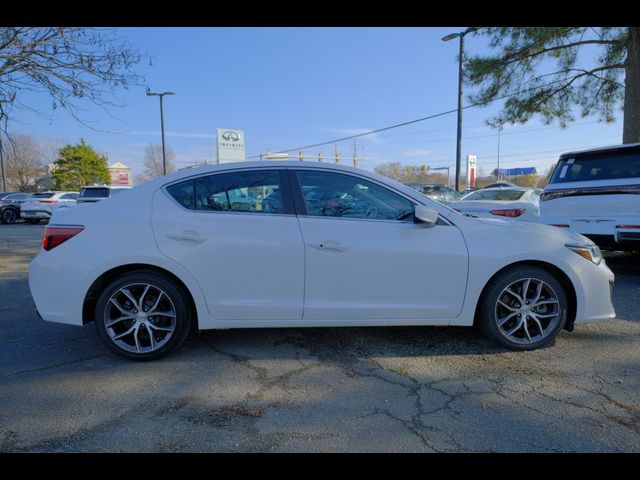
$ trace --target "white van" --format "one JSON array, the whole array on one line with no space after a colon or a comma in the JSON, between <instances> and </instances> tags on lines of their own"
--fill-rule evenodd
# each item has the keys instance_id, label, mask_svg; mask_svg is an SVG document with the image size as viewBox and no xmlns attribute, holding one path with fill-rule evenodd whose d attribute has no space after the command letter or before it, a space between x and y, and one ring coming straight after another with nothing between
<instances>
[{"instance_id":1,"label":"white van","mask_svg":"<svg viewBox=\"0 0 640 480\"><path fill-rule=\"evenodd\" d=\"M640 143L587 150L562 154L541 197L540 222L568 229L587 236L603 249L614 250L640 250Z\"/></svg>"}]
</instances>

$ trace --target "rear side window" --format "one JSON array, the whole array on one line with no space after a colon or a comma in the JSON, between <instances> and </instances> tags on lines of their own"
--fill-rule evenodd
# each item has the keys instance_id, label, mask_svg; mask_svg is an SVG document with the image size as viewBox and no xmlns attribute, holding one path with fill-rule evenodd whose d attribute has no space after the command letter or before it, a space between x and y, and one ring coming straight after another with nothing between
<instances>
[{"instance_id":1,"label":"rear side window","mask_svg":"<svg viewBox=\"0 0 640 480\"><path fill-rule=\"evenodd\" d=\"M105 198L109 197L109 188L87 188L81 190L80 194L80 198Z\"/></svg>"},{"instance_id":2,"label":"rear side window","mask_svg":"<svg viewBox=\"0 0 640 480\"><path fill-rule=\"evenodd\" d=\"M640 178L640 153L635 152L631 153L618 153L613 154L591 155L582 157L562 159L558 162L553 174L549 183L579 182L586 181L632 178Z\"/></svg>"},{"instance_id":3,"label":"rear side window","mask_svg":"<svg viewBox=\"0 0 640 480\"><path fill-rule=\"evenodd\" d=\"M279 171L264 171L238 172L205 176L175 184L167 187L167 192L185 208L202 211L267 213L272 214L286 213L281 190Z\"/></svg>"},{"instance_id":4,"label":"rear side window","mask_svg":"<svg viewBox=\"0 0 640 480\"><path fill-rule=\"evenodd\" d=\"M167 192L179 203L184 207L188 209L195 209L194 196L194 181L192 180L187 181L172 185L167 188Z\"/></svg>"}]
</instances>

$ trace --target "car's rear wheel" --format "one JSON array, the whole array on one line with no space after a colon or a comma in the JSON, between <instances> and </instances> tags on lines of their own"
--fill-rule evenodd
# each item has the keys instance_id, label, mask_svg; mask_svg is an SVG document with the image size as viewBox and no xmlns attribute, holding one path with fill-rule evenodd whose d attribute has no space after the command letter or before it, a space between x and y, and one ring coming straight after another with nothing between
<instances>
[{"instance_id":1,"label":"car's rear wheel","mask_svg":"<svg viewBox=\"0 0 640 480\"><path fill-rule=\"evenodd\" d=\"M18 213L12 208L7 208L2 211L2 213L0 216L0 221L5 224L12 224L16 222L18 218Z\"/></svg>"},{"instance_id":2,"label":"car's rear wheel","mask_svg":"<svg viewBox=\"0 0 640 480\"><path fill-rule=\"evenodd\" d=\"M479 310L481 328L491 340L513 350L529 350L552 345L567 319L568 306L566 294L560 282L548 272L540 268L529 266L518 266L500 273L486 286Z\"/></svg>"},{"instance_id":3,"label":"car's rear wheel","mask_svg":"<svg viewBox=\"0 0 640 480\"><path fill-rule=\"evenodd\" d=\"M151 360L159 358L179 346L187 337L191 320L188 300L184 291L171 280L157 273L148 271L136 271L124 275L109 283L102 291L96 303L95 320L97 331L104 344L113 352L125 358L135 360Z\"/></svg>"}]
</instances>

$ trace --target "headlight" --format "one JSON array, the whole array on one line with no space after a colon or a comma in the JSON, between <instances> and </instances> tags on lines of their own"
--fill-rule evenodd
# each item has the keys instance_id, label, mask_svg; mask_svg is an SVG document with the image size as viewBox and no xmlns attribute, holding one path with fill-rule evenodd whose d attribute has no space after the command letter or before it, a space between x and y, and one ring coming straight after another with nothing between
<instances>
[{"instance_id":1,"label":"headlight","mask_svg":"<svg viewBox=\"0 0 640 480\"><path fill-rule=\"evenodd\" d=\"M601 263L602 259L602 254L598 246L593 244L589 245L574 245L568 244L565 246L581 256L597 265Z\"/></svg>"}]
</instances>

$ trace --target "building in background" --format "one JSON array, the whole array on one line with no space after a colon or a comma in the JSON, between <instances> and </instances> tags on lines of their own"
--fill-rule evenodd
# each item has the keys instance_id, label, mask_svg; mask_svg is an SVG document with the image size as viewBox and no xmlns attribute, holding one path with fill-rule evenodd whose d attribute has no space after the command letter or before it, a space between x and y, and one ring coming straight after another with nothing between
<instances>
[{"instance_id":1,"label":"building in background","mask_svg":"<svg viewBox=\"0 0 640 480\"><path fill-rule=\"evenodd\" d=\"M130 167L120 162L116 162L108 167L110 173L111 185L115 185L132 186L132 172Z\"/></svg>"},{"instance_id":2,"label":"building in background","mask_svg":"<svg viewBox=\"0 0 640 480\"><path fill-rule=\"evenodd\" d=\"M217 128L217 161L219 164L224 163L237 162L245 160L245 142L244 131L239 130Z\"/></svg>"}]
</instances>

